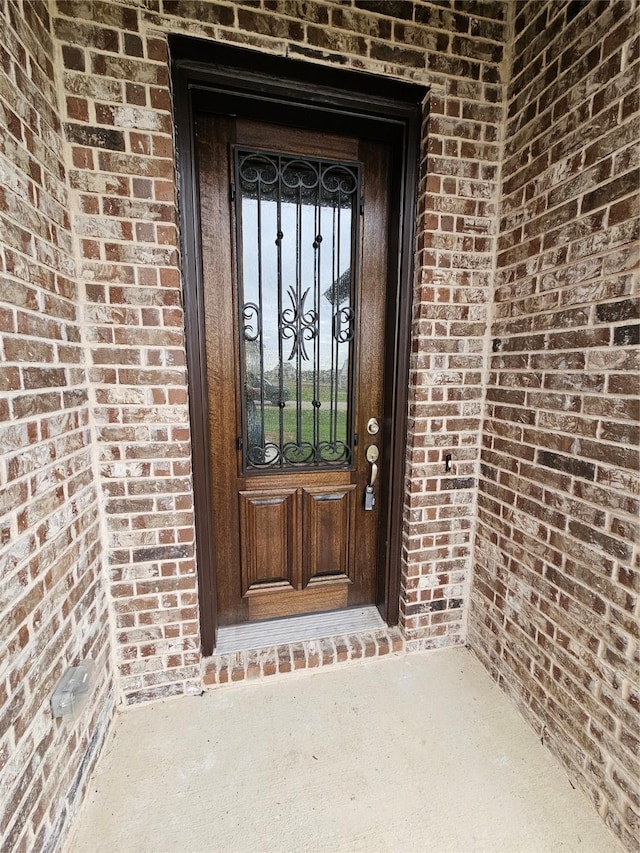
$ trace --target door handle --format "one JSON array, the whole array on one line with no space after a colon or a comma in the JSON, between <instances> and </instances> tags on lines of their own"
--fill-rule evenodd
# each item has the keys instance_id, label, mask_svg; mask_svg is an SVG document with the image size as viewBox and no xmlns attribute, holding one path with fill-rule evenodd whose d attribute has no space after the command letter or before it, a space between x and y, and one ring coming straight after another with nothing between
<instances>
[{"instance_id":1,"label":"door handle","mask_svg":"<svg viewBox=\"0 0 640 853\"><path fill-rule=\"evenodd\" d=\"M378 472L378 465L374 461L371 465L371 472L369 482L369 488L373 488Z\"/></svg>"},{"instance_id":2,"label":"door handle","mask_svg":"<svg viewBox=\"0 0 640 853\"><path fill-rule=\"evenodd\" d=\"M365 488L364 501L364 509L371 512L375 507L376 501L374 489L374 485L378 472L377 460L379 456L379 450L374 444L367 447L365 455L367 460L371 466L370 476L369 481Z\"/></svg>"},{"instance_id":3,"label":"door handle","mask_svg":"<svg viewBox=\"0 0 640 853\"><path fill-rule=\"evenodd\" d=\"M377 446L373 445L369 445L366 450L366 458L371 465L371 469L369 485L372 488L375 482L378 472L378 467L377 462L379 455L379 450Z\"/></svg>"}]
</instances>

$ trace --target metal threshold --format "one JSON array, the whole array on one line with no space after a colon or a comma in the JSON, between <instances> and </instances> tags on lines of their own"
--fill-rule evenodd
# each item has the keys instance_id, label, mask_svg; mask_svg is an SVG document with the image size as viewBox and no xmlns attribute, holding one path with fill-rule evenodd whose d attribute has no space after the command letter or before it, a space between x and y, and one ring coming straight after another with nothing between
<instances>
[{"instance_id":1,"label":"metal threshold","mask_svg":"<svg viewBox=\"0 0 640 853\"><path fill-rule=\"evenodd\" d=\"M214 654L224 654L277 645L325 638L337 635L357 633L385 628L386 624L375 606L368 606L271 620L219 628L216 647Z\"/></svg>"}]
</instances>

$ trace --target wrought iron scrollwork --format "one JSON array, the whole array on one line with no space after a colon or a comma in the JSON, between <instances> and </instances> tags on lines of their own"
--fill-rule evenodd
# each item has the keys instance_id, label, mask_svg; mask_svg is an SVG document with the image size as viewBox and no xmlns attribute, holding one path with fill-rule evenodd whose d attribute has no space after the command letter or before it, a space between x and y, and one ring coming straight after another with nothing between
<instances>
[{"instance_id":1,"label":"wrought iron scrollwork","mask_svg":"<svg viewBox=\"0 0 640 853\"><path fill-rule=\"evenodd\" d=\"M341 441L335 441L333 442L320 442L317 449L318 461L328 463L334 463L351 464L352 451L349 445Z\"/></svg>"},{"instance_id":2,"label":"wrought iron scrollwork","mask_svg":"<svg viewBox=\"0 0 640 853\"><path fill-rule=\"evenodd\" d=\"M306 160L290 160L284 162L281 173L281 179L283 184L290 189L298 188L311 189L317 186L320 179L320 174L319 163Z\"/></svg>"},{"instance_id":3,"label":"wrought iron scrollwork","mask_svg":"<svg viewBox=\"0 0 640 853\"><path fill-rule=\"evenodd\" d=\"M353 340L355 315L354 311L349 307L344 307L335 312L333 319L333 333L335 340L340 343L344 343Z\"/></svg>"},{"instance_id":4,"label":"wrought iron scrollwork","mask_svg":"<svg viewBox=\"0 0 640 853\"><path fill-rule=\"evenodd\" d=\"M287 293L291 302L291 307L283 309L280 315L280 333L283 339L292 340L292 348L288 360L292 360L295 356L299 355L301 359L307 361L309 357L305 345L305 341L310 341L317 337L318 331L318 316L316 311L312 309L305 311L305 302L309 292L308 287L298 300L294 289L290 286Z\"/></svg>"},{"instance_id":5,"label":"wrought iron scrollwork","mask_svg":"<svg viewBox=\"0 0 640 853\"><path fill-rule=\"evenodd\" d=\"M353 462L353 382L358 270L358 245L360 197L360 164L299 157L239 147L235 149L236 216L238 255L240 353L243 388L243 468L266 470L351 466Z\"/></svg>"},{"instance_id":6,"label":"wrought iron scrollwork","mask_svg":"<svg viewBox=\"0 0 640 853\"><path fill-rule=\"evenodd\" d=\"M268 155L263 153L252 152L246 154L240 158L239 169L239 173L242 180L245 185L259 185L266 186L275 185L279 179L279 170L277 159Z\"/></svg>"},{"instance_id":7,"label":"wrought iron scrollwork","mask_svg":"<svg viewBox=\"0 0 640 853\"><path fill-rule=\"evenodd\" d=\"M257 341L261 333L261 315L259 306L254 303L249 302L242 305L242 318L244 322L243 329L243 335L246 341Z\"/></svg>"},{"instance_id":8,"label":"wrought iron scrollwork","mask_svg":"<svg viewBox=\"0 0 640 853\"><path fill-rule=\"evenodd\" d=\"M349 196L355 193L358 187L358 181L357 174L353 171L341 165L330 165L322 172L321 177L322 186L327 192L332 193L338 192Z\"/></svg>"},{"instance_id":9,"label":"wrought iron scrollwork","mask_svg":"<svg viewBox=\"0 0 640 853\"><path fill-rule=\"evenodd\" d=\"M258 152L237 151L237 164L238 176L241 181L245 191L255 192L259 185L263 191L271 189L279 183L287 190L302 190L304 198L306 191L316 190L319 196L339 199L340 205L352 207L351 197L357 194L359 187L359 171L357 166L320 160L293 158L287 158L281 155Z\"/></svg>"},{"instance_id":10,"label":"wrought iron scrollwork","mask_svg":"<svg viewBox=\"0 0 640 853\"><path fill-rule=\"evenodd\" d=\"M272 442L250 445L247 451L247 459L253 467L268 468L287 466L298 467L307 467L318 464L337 465L351 465L352 449L347 443L340 441L331 442L323 441L314 446L311 442L286 442L282 447Z\"/></svg>"}]
</instances>

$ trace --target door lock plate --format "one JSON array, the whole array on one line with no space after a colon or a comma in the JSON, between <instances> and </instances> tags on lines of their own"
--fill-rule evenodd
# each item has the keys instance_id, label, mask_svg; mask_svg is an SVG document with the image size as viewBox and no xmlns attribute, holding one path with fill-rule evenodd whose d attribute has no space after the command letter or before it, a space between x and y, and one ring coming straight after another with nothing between
<instances>
[{"instance_id":1,"label":"door lock plate","mask_svg":"<svg viewBox=\"0 0 640 853\"><path fill-rule=\"evenodd\" d=\"M364 501L364 507L365 511L372 511L375 507L376 499L374 490L372 486L367 486L365 490Z\"/></svg>"},{"instance_id":2,"label":"door lock plate","mask_svg":"<svg viewBox=\"0 0 640 853\"><path fill-rule=\"evenodd\" d=\"M368 462L373 463L377 461L379 457L379 450L377 446L373 445L369 445L366 450L366 458Z\"/></svg>"}]
</instances>

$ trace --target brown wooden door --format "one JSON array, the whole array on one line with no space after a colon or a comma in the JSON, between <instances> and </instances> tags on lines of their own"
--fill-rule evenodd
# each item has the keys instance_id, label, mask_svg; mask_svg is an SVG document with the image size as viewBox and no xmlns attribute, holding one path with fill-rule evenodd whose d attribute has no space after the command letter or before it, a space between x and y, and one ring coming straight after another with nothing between
<instances>
[{"instance_id":1,"label":"brown wooden door","mask_svg":"<svg viewBox=\"0 0 640 853\"><path fill-rule=\"evenodd\" d=\"M196 149L198 165L212 520L212 546L220 625L375 603L379 552L379 510L365 510L365 491L373 469L365 454L372 444L380 449L379 467L386 448L379 445L382 433L388 212L388 150L384 143L203 114L196 116ZM367 431L372 417L381 423L378 435ZM376 480L377 504L387 483Z\"/></svg>"}]
</instances>

